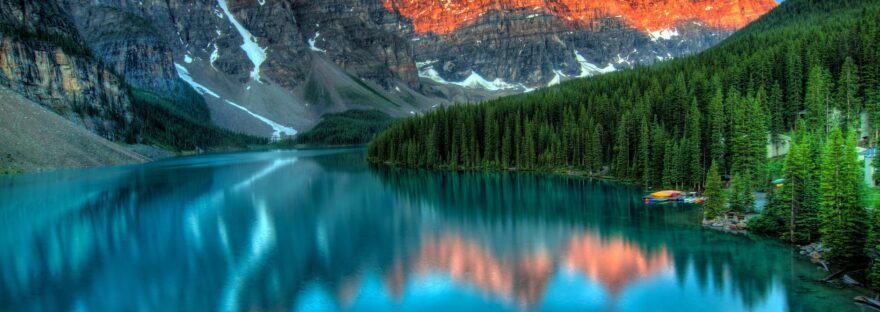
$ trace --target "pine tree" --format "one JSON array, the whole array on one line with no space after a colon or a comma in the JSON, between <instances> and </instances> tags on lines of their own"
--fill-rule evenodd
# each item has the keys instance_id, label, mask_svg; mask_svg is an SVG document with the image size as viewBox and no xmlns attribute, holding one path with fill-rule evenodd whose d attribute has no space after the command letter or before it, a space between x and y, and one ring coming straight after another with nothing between
<instances>
[{"instance_id":1,"label":"pine tree","mask_svg":"<svg viewBox=\"0 0 880 312\"><path fill-rule=\"evenodd\" d=\"M740 213L745 212L746 200L744 196L745 192L745 186L742 175L736 173L731 180L731 185L729 191L729 199L730 211L738 212Z\"/></svg>"},{"instance_id":2,"label":"pine tree","mask_svg":"<svg viewBox=\"0 0 880 312\"><path fill-rule=\"evenodd\" d=\"M868 271L868 286L876 291L880 290L880 259L876 258L872 260L871 265ZM875 248L880 249L880 245Z\"/></svg>"},{"instance_id":3,"label":"pine tree","mask_svg":"<svg viewBox=\"0 0 880 312\"><path fill-rule=\"evenodd\" d=\"M806 109L806 116L807 126L813 129L822 129L826 134L830 130L828 122L828 117L832 108L833 108L830 102L831 96L829 81L829 75L826 69L819 66L815 66L811 68L807 86L806 95L804 100Z\"/></svg>"},{"instance_id":4,"label":"pine tree","mask_svg":"<svg viewBox=\"0 0 880 312\"><path fill-rule=\"evenodd\" d=\"M875 290L880 291L880 208L875 206L870 213L869 224L870 231L866 246L866 255L872 259L868 272L868 286Z\"/></svg>"},{"instance_id":5,"label":"pine tree","mask_svg":"<svg viewBox=\"0 0 880 312\"><path fill-rule=\"evenodd\" d=\"M785 118L789 127L793 125L803 105L803 69L801 53L799 47L795 46L789 46L786 57L786 67L787 72L786 87L786 114Z\"/></svg>"},{"instance_id":6,"label":"pine tree","mask_svg":"<svg viewBox=\"0 0 880 312\"><path fill-rule=\"evenodd\" d=\"M721 88L718 88L709 103L707 110L709 115L708 126L710 130L709 137L709 153L712 160L720 168L724 168L725 150L725 128L726 122L724 112L724 97Z\"/></svg>"},{"instance_id":7,"label":"pine tree","mask_svg":"<svg viewBox=\"0 0 880 312\"><path fill-rule=\"evenodd\" d=\"M614 150L616 157L614 166L614 170L618 177L622 178L626 178L630 177L629 171L630 167L629 158L630 154L628 134L628 128L626 124L626 121L630 115L626 114L622 116L617 128L615 136L615 146Z\"/></svg>"},{"instance_id":8,"label":"pine tree","mask_svg":"<svg viewBox=\"0 0 880 312\"><path fill-rule=\"evenodd\" d=\"M498 138L499 126L497 121L497 116L494 108L488 108L486 113L485 122L486 127L485 132L484 143L482 147L484 151L484 164L495 167L498 163L498 158L497 153L499 150Z\"/></svg>"},{"instance_id":9,"label":"pine tree","mask_svg":"<svg viewBox=\"0 0 880 312\"><path fill-rule=\"evenodd\" d=\"M438 161L438 156L437 158L439 143L439 136L436 124L431 129L431 130L428 136L428 141L426 145L427 150L425 157L425 162L426 166L430 168L434 168Z\"/></svg>"},{"instance_id":10,"label":"pine tree","mask_svg":"<svg viewBox=\"0 0 880 312\"><path fill-rule=\"evenodd\" d=\"M666 145L667 135L655 120L652 130L651 151L652 161L650 166L651 178L650 186L664 186L664 177L666 162Z\"/></svg>"},{"instance_id":11,"label":"pine tree","mask_svg":"<svg viewBox=\"0 0 880 312\"><path fill-rule=\"evenodd\" d=\"M845 128L850 127L859 127L858 119L861 108L861 101L858 95L860 88L860 83L858 73L858 69L851 57L847 57L842 67L839 79L837 95L836 94L837 107L842 113L842 124Z\"/></svg>"},{"instance_id":12,"label":"pine tree","mask_svg":"<svg viewBox=\"0 0 880 312\"><path fill-rule=\"evenodd\" d=\"M855 148L855 139L851 132L847 139L844 139L839 127L833 127L831 131L823 153L821 169L819 211L820 231L823 243L832 249L828 253L829 259L843 263L850 263L862 254L864 239L867 233L865 221L866 213L861 204L862 172L857 160L857 154Z\"/></svg>"},{"instance_id":13,"label":"pine tree","mask_svg":"<svg viewBox=\"0 0 880 312\"><path fill-rule=\"evenodd\" d=\"M768 118L764 104L765 98L760 91L759 95L756 99L750 100L748 108L749 138L749 163L746 169L749 173L748 177L750 182L764 180L765 175L763 172L766 166L767 154L768 156L767 145L769 143L768 128ZM752 187L756 183L749 183Z\"/></svg>"},{"instance_id":14,"label":"pine tree","mask_svg":"<svg viewBox=\"0 0 880 312\"><path fill-rule=\"evenodd\" d=\"M748 228L751 233L777 237L780 237L785 230L785 225L783 216L786 210L786 204L782 199L781 191L771 186L767 193L767 204L759 216L748 223Z\"/></svg>"},{"instance_id":15,"label":"pine tree","mask_svg":"<svg viewBox=\"0 0 880 312\"><path fill-rule=\"evenodd\" d=\"M592 172L598 172L602 170L602 150L601 131L601 127L595 126L597 127L593 127L589 138L591 148L587 150L588 160L588 166Z\"/></svg>"},{"instance_id":16,"label":"pine tree","mask_svg":"<svg viewBox=\"0 0 880 312\"><path fill-rule=\"evenodd\" d=\"M679 146L677 141L673 140L666 140L663 165L663 184L665 188L676 188L680 180L679 177L680 172L679 165Z\"/></svg>"},{"instance_id":17,"label":"pine tree","mask_svg":"<svg viewBox=\"0 0 880 312\"><path fill-rule=\"evenodd\" d=\"M753 176L750 171L746 171L740 183L742 183L741 190L742 192L739 196L743 199L741 200L743 207L742 205L741 211L745 212L750 213L755 211L757 201L754 190L754 183L752 183L752 179L747 177Z\"/></svg>"},{"instance_id":18,"label":"pine tree","mask_svg":"<svg viewBox=\"0 0 880 312\"><path fill-rule=\"evenodd\" d=\"M770 109L769 126L769 130L771 141L774 145L778 145L781 143L780 136L786 129L785 110L782 90L778 82L776 82L771 89L767 104L766 106Z\"/></svg>"},{"instance_id":19,"label":"pine tree","mask_svg":"<svg viewBox=\"0 0 880 312\"><path fill-rule=\"evenodd\" d=\"M646 118L642 118L640 126L640 134L638 144L638 162L640 167L641 181L642 185L650 185L652 172L651 167L651 158L650 149L651 137L650 135L651 131Z\"/></svg>"},{"instance_id":20,"label":"pine tree","mask_svg":"<svg viewBox=\"0 0 880 312\"><path fill-rule=\"evenodd\" d=\"M767 119L762 106L757 99L745 98L741 98L737 103L737 107L734 111L734 124L731 142L732 164L731 171L743 174L748 173L748 175L742 177L750 181L755 180L758 175L764 167L766 161L768 136L767 131Z\"/></svg>"},{"instance_id":21,"label":"pine tree","mask_svg":"<svg viewBox=\"0 0 880 312\"><path fill-rule=\"evenodd\" d=\"M750 168L750 148L751 144L750 139L750 125L745 112L747 109L745 99L734 98L732 96L726 103L731 106L730 115L732 123L732 128L730 134L731 172L738 174L742 174L746 169Z\"/></svg>"},{"instance_id":22,"label":"pine tree","mask_svg":"<svg viewBox=\"0 0 880 312\"><path fill-rule=\"evenodd\" d=\"M817 237L818 227L816 220L817 203L815 199L817 190L817 179L815 175L816 167L810 143L811 137L807 132L798 135L795 142L793 142L783 168L785 183L781 191L781 200L784 204L786 213L782 213L787 230L782 237L793 243L810 243Z\"/></svg>"},{"instance_id":23,"label":"pine tree","mask_svg":"<svg viewBox=\"0 0 880 312\"><path fill-rule=\"evenodd\" d=\"M704 196L706 197L706 201L704 205L704 218L711 221L724 212L725 208L725 204L726 202L722 188L722 183L717 164L713 162L707 174L707 179L705 186Z\"/></svg>"},{"instance_id":24,"label":"pine tree","mask_svg":"<svg viewBox=\"0 0 880 312\"><path fill-rule=\"evenodd\" d=\"M685 176L689 178L688 183L695 188L699 186L704 181L703 176L704 168L702 164L702 149L701 116L696 99L693 99L687 117L685 127L685 134L686 138L684 151L682 155L685 159L685 164L686 168Z\"/></svg>"}]
</instances>

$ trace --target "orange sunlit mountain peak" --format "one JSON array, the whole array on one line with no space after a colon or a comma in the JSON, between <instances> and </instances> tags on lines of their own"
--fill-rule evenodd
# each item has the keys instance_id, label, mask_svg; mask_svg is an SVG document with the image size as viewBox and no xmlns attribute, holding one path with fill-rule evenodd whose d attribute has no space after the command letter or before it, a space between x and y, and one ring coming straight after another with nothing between
<instances>
[{"instance_id":1,"label":"orange sunlit mountain peak","mask_svg":"<svg viewBox=\"0 0 880 312\"><path fill-rule=\"evenodd\" d=\"M432 33L443 35L451 33L461 28L472 24L485 14L494 11L524 11L530 13L530 17L539 14L553 15L573 25L582 27L589 26L594 19L602 17L616 17L635 28L645 32L660 31L671 28L682 22L693 21L724 29L738 29L753 21L775 7L777 3L773 0L620 0L602 1L562 0L383 0L386 8L412 20L416 32L421 34Z\"/></svg>"}]
</instances>

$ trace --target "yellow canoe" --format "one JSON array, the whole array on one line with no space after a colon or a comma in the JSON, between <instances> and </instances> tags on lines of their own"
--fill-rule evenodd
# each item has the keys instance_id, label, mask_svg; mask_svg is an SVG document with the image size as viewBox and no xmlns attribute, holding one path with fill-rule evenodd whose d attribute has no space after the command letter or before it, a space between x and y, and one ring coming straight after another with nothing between
<instances>
[{"instance_id":1,"label":"yellow canoe","mask_svg":"<svg viewBox=\"0 0 880 312\"><path fill-rule=\"evenodd\" d=\"M683 194L681 191L669 190L664 190L666 191L661 191L650 194L651 197L656 198L669 198L681 196Z\"/></svg>"}]
</instances>

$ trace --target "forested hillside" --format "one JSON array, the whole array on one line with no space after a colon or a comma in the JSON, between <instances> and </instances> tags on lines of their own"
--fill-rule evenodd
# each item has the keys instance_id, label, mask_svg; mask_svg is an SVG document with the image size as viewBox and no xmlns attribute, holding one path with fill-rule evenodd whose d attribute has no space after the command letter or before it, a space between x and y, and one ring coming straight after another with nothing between
<instances>
[{"instance_id":1,"label":"forested hillside","mask_svg":"<svg viewBox=\"0 0 880 312\"><path fill-rule=\"evenodd\" d=\"M338 113L325 114L317 125L312 129L307 132L299 134L291 141L281 142L279 146L307 145L312 146L319 146L360 145L368 143L380 132L388 127L394 119L386 113L376 110L351 110Z\"/></svg>"},{"instance_id":2,"label":"forested hillside","mask_svg":"<svg viewBox=\"0 0 880 312\"><path fill-rule=\"evenodd\" d=\"M157 146L177 152L201 150L237 150L246 149L250 146L263 145L268 143L267 139L232 132L218 127L211 123L210 115L203 97L187 86L183 89L185 97L178 99L168 99L150 92L132 88L132 96L136 118L133 126L139 142Z\"/></svg>"},{"instance_id":3,"label":"forested hillside","mask_svg":"<svg viewBox=\"0 0 880 312\"><path fill-rule=\"evenodd\" d=\"M860 111L868 111L872 121L880 121L878 82L880 59L879 4L875 1L857 0L848 1L790 0L724 43L701 54L656 65L566 83L529 94L504 98L479 105L460 105L396 123L372 143L369 153L371 161L430 168L516 168L522 170L573 169L596 173L608 167L612 176L653 186L700 186L710 164L716 161L722 174L759 175L764 168L768 131L774 138L794 128L797 120L804 119L810 129L830 129L832 124L848 127L858 127Z\"/></svg>"}]
</instances>

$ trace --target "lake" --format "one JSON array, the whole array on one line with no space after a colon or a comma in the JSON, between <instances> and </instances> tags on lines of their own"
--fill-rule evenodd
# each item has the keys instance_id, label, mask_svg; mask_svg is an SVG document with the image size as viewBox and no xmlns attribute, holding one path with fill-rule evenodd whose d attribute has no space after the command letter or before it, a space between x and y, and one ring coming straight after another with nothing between
<instances>
[{"instance_id":1,"label":"lake","mask_svg":"<svg viewBox=\"0 0 880 312\"><path fill-rule=\"evenodd\" d=\"M0 177L0 311L366 311L385 310L408 311L706 311L870 311L851 302L855 291L822 286L813 281L826 274L783 244L770 240L725 234L700 227L701 213L696 205L643 205L639 188L588 179L537 174L432 172L367 166L362 149L238 153L177 158L141 165Z\"/></svg>"}]
</instances>

